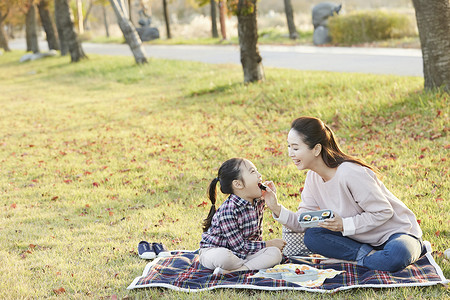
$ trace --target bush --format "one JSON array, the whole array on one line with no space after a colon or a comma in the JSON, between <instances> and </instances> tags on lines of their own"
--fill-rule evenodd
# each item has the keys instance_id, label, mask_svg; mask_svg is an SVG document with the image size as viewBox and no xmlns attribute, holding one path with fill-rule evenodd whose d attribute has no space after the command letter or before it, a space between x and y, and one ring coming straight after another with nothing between
<instances>
[{"instance_id":1,"label":"bush","mask_svg":"<svg viewBox=\"0 0 450 300\"><path fill-rule=\"evenodd\" d=\"M345 15L337 15L329 18L329 32L333 43L338 44L357 44L394 38L400 38L417 35L414 22L406 14L390 13L382 11L360 11Z\"/></svg>"}]
</instances>

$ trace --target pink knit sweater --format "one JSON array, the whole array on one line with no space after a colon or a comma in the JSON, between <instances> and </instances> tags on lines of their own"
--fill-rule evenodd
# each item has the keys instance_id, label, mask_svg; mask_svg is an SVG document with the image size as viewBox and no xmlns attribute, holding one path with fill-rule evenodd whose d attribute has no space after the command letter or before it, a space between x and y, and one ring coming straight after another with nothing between
<instances>
[{"instance_id":1,"label":"pink knit sweater","mask_svg":"<svg viewBox=\"0 0 450 300\"><path fill-rule=\"evenodd\" d=\"M344 162L338 167L334 177L326 183L316 172L308 171L301 197L302 201L295 213L282 207L279 217L274 219L296 232L304 232L297 220L301 212L325 209L330 209L343 218L343 235L360 242L377 246L386 242L391 235L397 233L404 233L412 235L418 238L422 237L422 232L412 211L389 191L377 177L372 170L354 163Z\"/></svg>"}]
</instances>

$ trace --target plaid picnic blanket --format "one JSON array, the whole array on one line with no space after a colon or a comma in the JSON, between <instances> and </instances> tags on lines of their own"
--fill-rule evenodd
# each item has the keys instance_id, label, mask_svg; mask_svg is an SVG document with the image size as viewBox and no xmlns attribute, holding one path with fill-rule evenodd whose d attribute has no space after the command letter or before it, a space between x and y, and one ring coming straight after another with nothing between
<instances>
[{"instance_id":1,"label":"plaid picnic blanket","mask_svg":"<svg viewBox=\"0 0 450 300\"><path fill-rule=\"evenodd\" d=\"M398 272L394 273L370 270L364 267L348 264L333 264L329 265L313 264L309 261L297 260L286 258L282 263L296 263L307 264L318 269L333 269L337 271L344 271L332 278L328 278L321 286L313 287L306 287L293 283L267 278L252 278L258 271L247 271L235 272L223 275L213 275L211 270L205 268L199 263L198 254L194 252L172 252L173 256L166 258L159 258L147 264L142 276L136 278L127 289L151 287L162 287L185 292L195 292L220 288L256 289L261 290L301 290L313 292L331 293L352 288L369 287L376 288L387 287L426 286L441 284L445 284L449 282L444 276L440 268L429 253L420 258L417 262Z\"/></svg>"}]
</instances>

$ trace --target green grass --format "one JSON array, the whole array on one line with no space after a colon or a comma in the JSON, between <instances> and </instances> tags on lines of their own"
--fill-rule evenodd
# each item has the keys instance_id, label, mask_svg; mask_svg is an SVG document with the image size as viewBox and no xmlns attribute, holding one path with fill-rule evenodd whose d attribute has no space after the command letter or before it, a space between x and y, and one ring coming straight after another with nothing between
<instances>
[{"instance_id":1,"label":"green grass","mask_svg":"<svg viewBox=\"0 0 450 300\"><path fill-rule=\"evenodd\" d=\"M449 162L448 157L449 95L440 92L423 93L423 78L291 71L266 68L266 83L244 85L240 66L218 65L151 59L146 66L136 66L132 57L89 56L88 60L70 65L68 57L58 57L19 64L20 52L11 52L0 57L0 200L0 295L0 299L58 298L107 298L111 296L152 299L274 299L311 298L312 294L300 292L263 292L232 290L187 294L161 289L125 290L133 279L141 274L147 262L137 256L137 245L140 240L163 242L170 249L197 249L201 231L200 223L210 209L201 205L206 199L206 187L223 161L233 156L243 156L253 161L265 178L277 183L280 202L294 210L300 199L288 195L296 193L303 184L305 173L296 171L286 154L286 135L291 121L301 115L313 115L321 118L335 129L346 152L355 154L380 168L385 185L412 209L420 220L425 239L433 244L436 260L450 279L450 263L440 255L449 245ZM441 299L450 297L448 289L437 286L426 288L352 290L331 295L313 295L318 298L386 299ZM267 239L281 237L281 227L266 213L263 236ZM64 295L56 295L62 287Z\"/></svg>"},{"instance_id":2,"label":"green grass","mask_svg":"<svg viewBox=\"0 0 450 300\"><path fill-rule=\"evenodd\" d=\"M288 32L281 31L276 29L267 29L259 31L259 36L258 43L270 45L276 44L283 45L312 45L312 31L303 32L299 32L299 39L295 40L289 39ZM238 37L233 37L227 40L223 40L220 38L190 38L174 37L168 40L162 32L160 37L162 38L146 42L144 44L171 45L238 45L239 43ZM113 37L109 38L103 37L96 37L89 40L89 42L98 43L124 43L125 41L123 37Z\"/></svg>"},{"instance_id":3,"label":"green grass","mask_svg":"<svg viewBox=\"0 0 450 300\"><path fill-rule=\"evenodd\" d=\"M263 45L279 45L292 46L299 45L313 46L313 31L299 31L299 38L295 40L289 39L287 31L283 31L272 28L259 30L258 44ZM146 42L144 44L167 45L239 45L239 41L237 37L233 37L227 40L223 40L220 38L188 38L174 37L170 39L166 39L164 35L159 39ZM358 47L371 47L394 48L413 48L420 49L420 42L418 37L408 37L406 38L394 38L386 40L362 44L358 44L352 45ZM87 42L98 43L125 43L124 37L112 37L108 38L104 37L95 37L90 39L86 39Z\"/></svg>"}]
</instances>

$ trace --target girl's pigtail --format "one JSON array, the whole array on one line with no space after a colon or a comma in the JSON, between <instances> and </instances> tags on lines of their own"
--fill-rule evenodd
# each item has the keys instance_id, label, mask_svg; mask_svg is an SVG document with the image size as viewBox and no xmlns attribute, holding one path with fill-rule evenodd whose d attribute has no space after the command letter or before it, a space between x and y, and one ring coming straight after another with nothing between
<instances>
[{"instance_id":1,"label":"girl's pigtail","mask_svg":"<svg viewBox=\"0 0 450 300\"><path fill-rule=\"evenodd\" d=\"M211 206L209 213L206 219L205 218L202 224L203 226L203 232L207 231L211 225L212 219L216 211L215 202L216 204L216 197L217 193L216 192L217 182L219 182L219 177L215 177L211 182L208 188L208 195L212 205Z\"/></svg>"}]
</instances>

